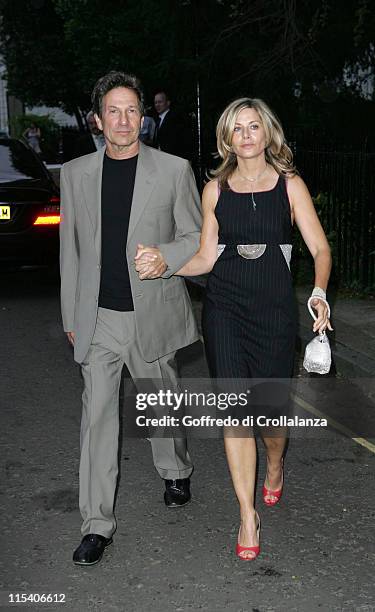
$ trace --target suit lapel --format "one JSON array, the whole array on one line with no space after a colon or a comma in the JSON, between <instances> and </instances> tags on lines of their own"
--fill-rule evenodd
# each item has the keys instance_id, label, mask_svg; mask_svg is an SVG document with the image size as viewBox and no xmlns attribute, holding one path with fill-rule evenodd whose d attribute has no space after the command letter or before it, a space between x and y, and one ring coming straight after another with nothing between
<instances>
[{"instance_id":1,"label":"suit lapel","mask_svg":"<svg viewBox=\"0 0 375 612\"><path fill-rule=\"evenodd\" d=\"M82 179L82 185L84 196L84 200L87 208L91 223L93 232L95 248L100 262L101 258L101 197L103 160L105 152L105 146L93 155L92 160L89 168L84 173ZM148 147L140 143L131 212L129 222L128 241L134 231L149 200L156 183L157 172L156 171L156 166L153 160L151 152Z\"/></svg>"},{"instance_id":2,"label":"suit lapel","mask_svg":"<svg viewBox=\"0 0 375 612\"><path fill-rule=\"evenodd\" d=\"M95 248L97 252L99 263L101 259L101 196L103 160L105 151L105 146L101 149L93 154L92 163L88 169L84 173L82 179L82 185L85 202L91 222L93 232Z\"/></svg>"},{"instance_id":3,"label":"suit lapel","mask_svg":"<svg viewBox=\"0 0 375 612\"><path fill-rule=\"evenodd\" d=\"M136 173L131 212L129 222L128 237L128 241L135 229L148 202L155 186L157 177L156 166L153 160L151 150L140 142L139 154Z\"/></svg>"}]
</instances>

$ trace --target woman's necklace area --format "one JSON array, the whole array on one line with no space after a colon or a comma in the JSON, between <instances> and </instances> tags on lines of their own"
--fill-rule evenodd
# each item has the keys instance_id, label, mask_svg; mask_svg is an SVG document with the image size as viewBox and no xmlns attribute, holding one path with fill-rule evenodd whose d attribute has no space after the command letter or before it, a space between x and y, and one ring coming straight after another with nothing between
<instances>
[{"instance_id":1,"label":"woman's necklace area","mask_svg":"<svg viewBox=\"0 0 375 612\"><path fill-rule=\"evenodd\" d=\"M266 172L268 169L268 165L267 163L263 171L256 176L254 177L247 177L241 174L237 167L238 176L239 175L241 179L253 184L257 182ZM256 203L254 199L253 189L251 189L251 201L253 208L254 211L256 211Z\"/></svg>"}]
</instances>

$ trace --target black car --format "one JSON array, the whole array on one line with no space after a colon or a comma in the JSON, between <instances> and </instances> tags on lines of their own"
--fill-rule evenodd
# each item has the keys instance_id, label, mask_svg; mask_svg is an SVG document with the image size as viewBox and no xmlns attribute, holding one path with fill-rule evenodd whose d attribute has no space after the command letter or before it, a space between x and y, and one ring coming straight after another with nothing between
<instances>
[{"instance_id":1,"label":"black car","mask_svg":"<svg viewBox=\"0 0 375 612\"><path fill-rule=\"evenodd\" d=\"M43 265L54 266L58 263L59 240L60 205L59 192L51 176L37 155L23 142L15 139L3 138L0 141L0 265L3 269L7 264L22 265Z\"/></svg>"}]
</instances>

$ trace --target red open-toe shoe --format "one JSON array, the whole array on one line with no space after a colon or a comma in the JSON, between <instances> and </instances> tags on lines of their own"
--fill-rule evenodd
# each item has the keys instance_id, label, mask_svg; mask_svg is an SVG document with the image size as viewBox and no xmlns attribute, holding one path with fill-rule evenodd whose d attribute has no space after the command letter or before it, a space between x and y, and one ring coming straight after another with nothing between
<instances>
[{"instance_id":1,"label":"red open-toe shoe","mask_svg":"<svg viewBox=\"0 0 375 612\"><path fill-rule=\"evenodd\" d=\"M268 506L275 506L280 500L282 495L283 489L284 480L283 461L282 462L282 484L281 488L275 491L270 489L268 489L264 484L262 489L263 499L264 503ZM266 499L270 497L270 496L274 498L275 499Z\"/></svg>"},{"instance_id":2,"label":"red open-toe shoe","mask_svg":"<svg viewBox=\"0 0 375 612\"><path fill-rule=\"evenodd\" d=\"M241 545L237 542L236 547L236 555L242 560L247 561L251 561L255 560L258 556L260 552L260 545L250 547L246 547ZM258 514L256 511L257 523L257 532L258 542L260 538L260 519ZM245 551L251 551L255 554L251 557L245 557L240 554L244 552Z\"/></svg>"}]
</instances>

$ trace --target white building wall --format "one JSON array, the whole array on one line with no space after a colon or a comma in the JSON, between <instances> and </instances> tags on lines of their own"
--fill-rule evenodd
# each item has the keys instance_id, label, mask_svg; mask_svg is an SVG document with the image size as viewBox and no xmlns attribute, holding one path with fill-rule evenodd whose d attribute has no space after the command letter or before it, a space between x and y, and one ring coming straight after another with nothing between
<instances>
[{"instance_id":1,"label":"white building wall","mask_svg":"<svg viewBox=\"0 0 375 612\"><path fill-rule=\"evenodd\" d=\"M25 107L25 113L28 114L29 113L41 116L49 115L53 119L61 126L72 126L77 127L77 122L74 116L69 115L60 109L55 107L39 106L35 107Z\"/></svg>"},{"instance_id":2,"label":"white building wall","mask_svg":"<svg viewBox=\"0 0 375 612\"><path fill-rule=\"evenodd\" d=\"M0 58L0 133L4 132L9 135L8 97L7 96L7 81L2 78L6 71L6 69L1 57ZM75 117L67 114L60 109L43 106L39 106L37 107L26 107L24 112L39 115L49 115L61 126L78 126Z\"/></svg>"}]
</instances>

